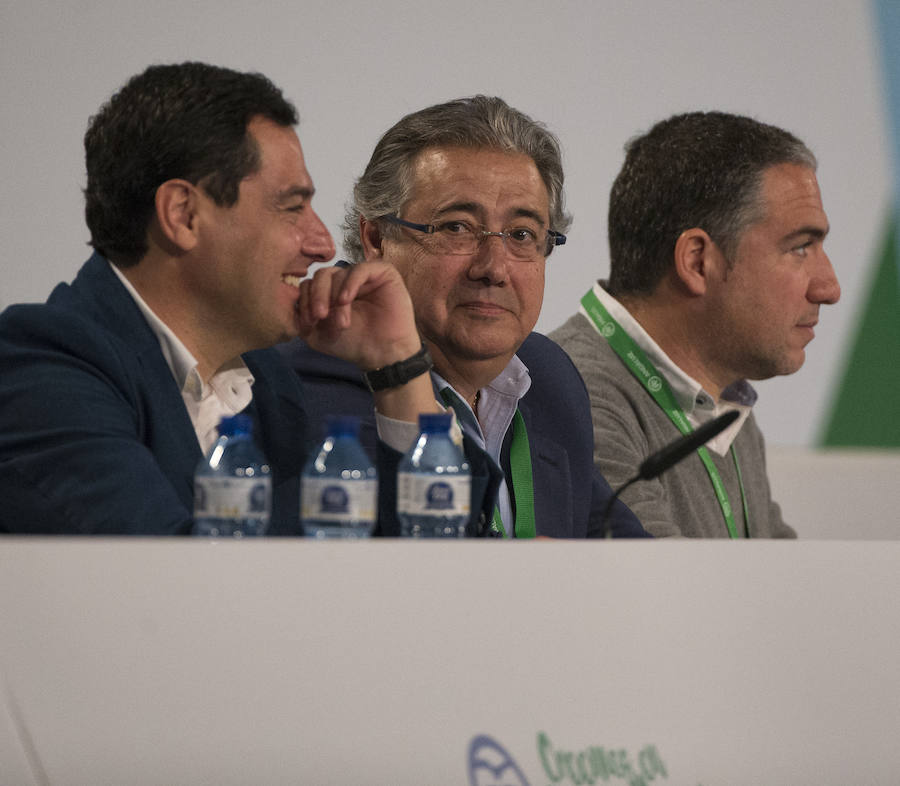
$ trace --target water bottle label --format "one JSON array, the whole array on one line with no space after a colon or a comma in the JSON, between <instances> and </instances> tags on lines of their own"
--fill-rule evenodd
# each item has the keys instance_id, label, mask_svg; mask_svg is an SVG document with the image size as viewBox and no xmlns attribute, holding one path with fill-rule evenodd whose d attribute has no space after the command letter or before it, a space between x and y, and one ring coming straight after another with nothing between
<instances>
[{"instance_id":1,"label":"water bottle label","mask_svg":"<svg viewBox=\"0 0 900 786\"><path fill-rule=\"evenodd\" d=\"M349 482L337 482L334 478L312 477L303 477L301 489L302 519L339 522L350 520L375 523L376 518L377 488L377 479L356 480Z\"/></svg>"},{"instance_id":2,"label":"water bottle label","mask_svg":"<svg viewBox=\"0 0 900 786\"><path fill-rule=\"evenodd\" d=\"M257 518L270 515L272 490L270 477L243 478L233 477L196 477L195 482L194 514L198 517L211 517L229 519Z\"/></svg>"},{"instance_id":3,"label":"water bottle label","mask_svg":"<svg viewBox=\"0 0 900 786\"><path fill-rule=\"evenodd\" d=\"M470 477L466 475L452 475L444 476L426 475L410 472L398 472L397 478L398 502L398 513L414 515L434 515L443 516L468 515L470 510Z\"/></svg>"}]
</instances>

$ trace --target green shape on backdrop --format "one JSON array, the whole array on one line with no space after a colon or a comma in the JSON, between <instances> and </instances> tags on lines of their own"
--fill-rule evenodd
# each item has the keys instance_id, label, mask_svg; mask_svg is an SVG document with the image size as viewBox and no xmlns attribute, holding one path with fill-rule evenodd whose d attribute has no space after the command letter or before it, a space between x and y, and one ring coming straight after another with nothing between
<instances>
[{"instance_id":1,"label":"green shape on backdrop","mask_svg":"<svg viewBox=\"0 0 900 786\"><path fill-rule=\"evenodd\" d=\"M838 393L834 400L822 444L831 447L865 446L870 447L900 447L900 286L898 282L897 225L896 214L892 212L877 262L878 266L859 325Z\"/></svg>"}]
</instances>

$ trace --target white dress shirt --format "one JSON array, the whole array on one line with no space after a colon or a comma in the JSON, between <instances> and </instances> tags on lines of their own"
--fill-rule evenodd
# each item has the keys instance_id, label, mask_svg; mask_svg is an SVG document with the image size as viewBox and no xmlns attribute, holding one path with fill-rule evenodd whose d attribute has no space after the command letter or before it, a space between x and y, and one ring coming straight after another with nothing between
<instances>
[{"instance_id":1,"label":"white dress shirt","mask_svg":"<svg viewBox=\"0 0 900 786\"><path fill-rule=\"evenodd\" d=\"M252 399L252 387L254 377L240 356L225 364L205 384L197 370L197 361L171 329L153 312L130 282L114 264L110 263L112 269L129 293L149 324L158 341L163 355L172 373L186 407L203 453L207 454L218 437L218 426L222 417L237 414L246 408Z\"/></svg>"}]
</instances>

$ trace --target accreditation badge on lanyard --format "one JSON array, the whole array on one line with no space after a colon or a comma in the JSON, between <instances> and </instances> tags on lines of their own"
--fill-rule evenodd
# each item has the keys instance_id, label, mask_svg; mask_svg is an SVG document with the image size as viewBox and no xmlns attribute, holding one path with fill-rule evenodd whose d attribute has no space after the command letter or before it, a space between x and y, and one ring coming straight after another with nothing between
<instances>
[{"instance_id":1,"label":"accreditation badge on lanyard","mask_svg":"<svg viewBox=\"0 0 900 786\"><path fill-rule=\"evenodd\" d=\"M694 430L665 379L655 368L643 351L609 313L592 289L582 298L581 303L589 320L597 332L603 337L633 375L638 380L683 435ZM736 451L733 444L730 451L734 462L740 490L745 525L743 535L739 534L728 495L717 469L706 447L701 445L697 452L708 473L731 538L749 537L749 510Z\"/></svg>"}]
</instances>

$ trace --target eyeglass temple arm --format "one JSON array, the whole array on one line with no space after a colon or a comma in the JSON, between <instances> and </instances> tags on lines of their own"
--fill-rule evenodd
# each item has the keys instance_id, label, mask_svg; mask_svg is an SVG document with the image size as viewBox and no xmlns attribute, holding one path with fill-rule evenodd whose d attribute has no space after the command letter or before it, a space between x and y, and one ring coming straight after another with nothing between
<instances>
[{"instance_id":1,"label":"eyeglass temple arm","mask_svg":"<svg viewBox=\"0 0 900 786\"><path fill-rule=\"evenodd\" d=\"M412 222L402 219L393 214L389 214L387 215L381 216L379 220L384 220L393 224L409 228L428 234L435 234L435 226L431 224L426 225Z\"/></svg>"},{"instance_id":2,"label":"eyeglass temple arm","mask_svg":"<svg viewBox=\"0 0 900 786\"><path fill-rule=\"evenodd\" d=\"M565 245L567 239L566 235L553 230L548 230L548 234L553 238L553 246Z\"/></svg>"}]
</instances>

